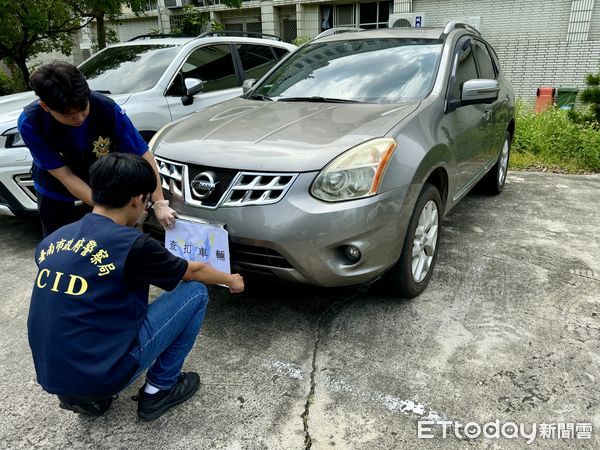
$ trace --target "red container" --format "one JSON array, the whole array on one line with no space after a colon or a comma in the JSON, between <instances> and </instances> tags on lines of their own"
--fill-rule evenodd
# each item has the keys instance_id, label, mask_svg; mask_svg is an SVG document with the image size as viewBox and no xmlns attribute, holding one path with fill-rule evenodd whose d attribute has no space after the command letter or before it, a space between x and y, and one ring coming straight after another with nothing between
<instances>
[{"instance_id":1,"label":"red container","mask_svg":"<svg viewBox=\"0 0 600 450\"><path fill-rule=\"evenodd\" d=\"M538 113L545 111L552 107L554 104L554 99L556 92L556 88L545 87L541 87L537 89L537 95L535 108L535 112Z\"/></svg>"}]
</instances>

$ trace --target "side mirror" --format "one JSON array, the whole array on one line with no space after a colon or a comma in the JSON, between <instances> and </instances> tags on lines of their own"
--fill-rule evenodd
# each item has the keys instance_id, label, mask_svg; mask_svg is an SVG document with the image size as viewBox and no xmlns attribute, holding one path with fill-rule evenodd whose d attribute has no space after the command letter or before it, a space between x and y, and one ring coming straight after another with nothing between
<instances>
[{"instance_id":1,"label":"side mirror","mask_svg":"<svg viewBox=\"0 0 600 450\"><path fill-rule=\"evenodd\" d=\"M492 103L498 99L499 91L500 89L497 81L489 79L475 79L464 82L461 95L461 102L463 105L484 103Z\"/></svg>"},{"instance_id":2,"label":"side mirror","mask_svg":"<svg viewBox=\"0 0 600 450\"><path fill-rule=\"evenodd\" d=\"M450 112L464 106L478 104L489 104L495 102L498 98L500 89L497 81L490 79L473 79L465 82L462 88L460 100L452 100L448 101L447 112Z\"/></svg>"},{"instance_id":3,"label":"side mirror","mask_svg":"<svg viewBox=\"0 0 600 450\"><path fill-rule=\"evenodd\" d=\"M253 86L256 82L256 79L246 79L243 83L242 88L243 94L246 94Z\"/></svg>"},{"instance_id":4,"label":"side mirror","mask_svg":"<svg viewBox=\"0 0 600 450\"><path fill-rule=\"evenodd\" d=\"M183 105L188 106L192 104L194 100L194 95L204 90L204 84L203 80L196 78L185 78L184 82L186 89L186 93L181 99Z\"/></svg>"}]
</instances>

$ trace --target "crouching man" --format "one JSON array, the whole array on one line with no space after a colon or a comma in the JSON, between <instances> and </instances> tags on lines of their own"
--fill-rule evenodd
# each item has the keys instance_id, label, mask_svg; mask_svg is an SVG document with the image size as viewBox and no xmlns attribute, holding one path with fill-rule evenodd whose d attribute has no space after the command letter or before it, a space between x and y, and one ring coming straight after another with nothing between
<instances>
[{"instance_id":1,"label":"crouching man","mask_svg":"<svg viewBox=\"0 0 600 450\"><path fill-rule=\"evenodd\" d=\"M34 284L28 320L28 334L38 381L47 392L57 394L62 408L97 417L108 410L115 395L131 383L147 369L146 382L140 389L138 397L138 417L146 421L155 420L170 408L191 398L199 388L200 378L196 372L180 372L185 359L192 347L202 325L208 300L206 284L226 284L232 293L242 292L245 284L239 274L230 275L216 270L207 264L186 261L170 254L158 242L134 228L148 206L157 182L154 170L146 160L131 154L112 153L94 163L90 171L90 185L95 206L93 210L77 222L64 226L45 238L36 248L35 257L39 270ZM167 291L148 306L148 290L150 283Z\"/></svg>"}]
</instances>

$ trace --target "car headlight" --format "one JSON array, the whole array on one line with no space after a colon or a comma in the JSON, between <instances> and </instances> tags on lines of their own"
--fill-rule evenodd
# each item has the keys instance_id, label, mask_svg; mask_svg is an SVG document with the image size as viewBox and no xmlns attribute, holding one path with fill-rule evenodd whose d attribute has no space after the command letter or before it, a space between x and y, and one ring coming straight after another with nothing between
<instances>
[{"instance_id":1,"label":"car headlight","mask_svg":"<svg viewBox=\"0 0 600 450\"><path fill-rule=\"evenodd\" d=\"M21 136L17 128L16 127L6 131L2 134L4 146L5 148L26 147L26 145Z\"/></svg>"},{"instance_id":2,"label":"car headlight","mask_svg":"<svg viewBox=\"0 0 600 450\"><path fill-rule=\"evenodd\" d=\"M397 145L393 138L378 138L363 143L340 155L327 165L317 176L311 187L311 194L319 199L330 202L350 200L372 196L376 194L390 159Z\"/></svg>"}]
</instances>

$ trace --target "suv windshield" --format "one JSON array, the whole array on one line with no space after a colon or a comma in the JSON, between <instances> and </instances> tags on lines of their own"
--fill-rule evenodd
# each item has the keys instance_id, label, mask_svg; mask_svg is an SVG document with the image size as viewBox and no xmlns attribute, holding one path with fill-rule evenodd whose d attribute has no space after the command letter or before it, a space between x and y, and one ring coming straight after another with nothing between
<instances>
[{"instance_id":1,"label":"suv windshield","mask_svg":"<svg viewBox=\"0 0 600 450\"><path fill-rule=\"evenodd\" d=\"M157 82L180 48L170 45L156 45L135 45L121 46L108 48L84 62L79 68L88 81L91 89L114 94L131 93L145 90L153 87Z\"/></svg>"},{"instance_id":2,"label":"suv windshield","mask_svg":"<svg viewBox=\"0 0 600 450\"><path fill-rule=\"evenodd\" d=\"M424 98L430 91L434 83L443 44L440 40L385 38L381 39L350 40L308 44L299 50L286 60L254 91L254 95L268 97L278 101L306 99L312 101L319 99L384 103L400 103Z\"/></svg>"}]
</instances>

